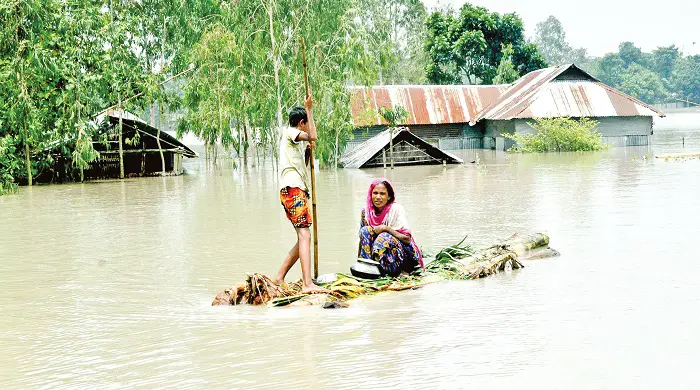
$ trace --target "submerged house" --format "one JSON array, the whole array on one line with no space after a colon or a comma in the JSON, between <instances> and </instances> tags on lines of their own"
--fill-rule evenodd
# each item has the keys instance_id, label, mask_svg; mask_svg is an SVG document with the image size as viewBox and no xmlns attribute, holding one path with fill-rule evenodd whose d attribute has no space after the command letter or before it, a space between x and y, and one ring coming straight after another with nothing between
<instances>
[{"instance_id":1,"label":"submerged house","mask_svg":"<svg viewBox=\"0 0 700 390\"><path fill-rule=\"evenodd\" d=\"M415 135L407 127L392 131L387 129L367 140L357 147L343 154L340 160L341 165L346 168L366 168L386 166L391 165L391 147L393 147L393 153L394 165L399 166L403 165L454 164L464 163L461 159L430 144Z\"/></svg>"},{"instance_id":2,"label":"submerged house","mask_svg":"<svg viewBox=\"0 0 700 390\"><path fill-rule=\"evenodd\" d=\"M440 86L379 86L370 88L356 87L351 90L352 115L355 127L355 139L348 144L348 151L359 146L362 142L384 130L387 126L379 114L379 108L401 106L407 109L409 116L405 124L417 136L442 149L486 149L507 150L513 143L501 134L535 132L528 123L537 118L569 117L576 118L587 117L599 122L598 129L605 143L615 146L637 146L649 144L655 117L664 117L663 113L650 105L606 85L573 64L547 68L531 72L509 85L473 86L450 85Z\"/></svg>"},{"instance_id":3,"label":"submerged house","mask_svg":"<svg viewBox=\"0 0 700 390\"><path fill-rule=\"evenodd\" d=\"M118 178L120 174L119 151L119 124L121 116L122 128L122 151L125 176L154 176L163 174L163 161L165 169L165 175L178 175L183 173L183 158L190 158L197 157L196 153L172 136L149 125L134 114L124 111L111 110L95 118L99 127L99 136L93 140L94 149L100 153L100 157L84 172L86 178ZM161 151L163 157L161 161Z\"/></svg>"}]
</instances>

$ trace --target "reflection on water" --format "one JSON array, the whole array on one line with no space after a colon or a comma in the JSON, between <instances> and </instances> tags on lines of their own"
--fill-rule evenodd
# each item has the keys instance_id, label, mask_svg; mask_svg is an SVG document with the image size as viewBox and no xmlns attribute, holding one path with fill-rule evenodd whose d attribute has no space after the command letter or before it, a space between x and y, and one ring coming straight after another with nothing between
<instances>
[{"instance_id":1,"label":"reflection on water","mask_svg":"<svg viewBox=\"0 0 700 390\"><path fill-rule=\"evenodd\" d=\"M409 292L389 294L354 301L349 309L332 311L310 308L286 309L209 307L215 293L243 279L247 272L275 272L295 237L284 217L270 169L207 169L198 161L188 161L188 176L21 188L20 195L0 198L0 278L0 388L91 387L261 388L276 385L291 388L502 388L515 385L527 388L622 388L697 387L700 382L692 372L700 356L699 326L700 268L694 246L700 209L700 161L666 162L650 158L655 153L681 151L677 132L656 132L653 147L614 149L605 152L522 156L486 151L459 151L467 163L462 166L408 167L385 172L396 185L398 200L406 206L419 245L432 248L456 242L468 233L470 242L484 244L516 232L548 232L561 258L529 262L523 270L477 281L444 283ZM321 272L347 271L356 249L359 212L370 179L385 174L383 169L323 171L318 175ZM699 132L685 149L700 150Z\"/></svg>"}]
</instances>

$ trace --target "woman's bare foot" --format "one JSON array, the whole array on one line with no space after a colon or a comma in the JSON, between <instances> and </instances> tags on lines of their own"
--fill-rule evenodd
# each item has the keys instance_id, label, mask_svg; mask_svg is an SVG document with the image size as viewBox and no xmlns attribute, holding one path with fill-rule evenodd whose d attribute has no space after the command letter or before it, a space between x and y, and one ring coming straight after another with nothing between
<instances>
[{"instance_id":1,"label":"woman's bare foot","mask_svg":"<svg viewBox=\"0 0 700 390\"><path fill-rule=\"evenodd\" d=\"M310 285L304 285L302 289L302 293L312 294L315 293L325 293L329 292L328 290L317 285L313 283L308 284Z\"/></svg>"}]
</instances>

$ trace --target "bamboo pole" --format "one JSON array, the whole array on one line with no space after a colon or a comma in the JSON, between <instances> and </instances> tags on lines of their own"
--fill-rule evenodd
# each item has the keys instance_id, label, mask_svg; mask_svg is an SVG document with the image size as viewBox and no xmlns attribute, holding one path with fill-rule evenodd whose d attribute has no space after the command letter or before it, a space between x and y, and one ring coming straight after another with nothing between
<instances>
[{"instance_id":1,"label":"bamboo pole","mask_svg":"<svg viewBox=\"0 0 700 390\"><path fill-rule=\"evenodd\" d=\"M318 278L318 222L317 213L316 196L315 173L314 148L313 145L310 150L311 187L312 206L313 230L314 252L314 279ZM310 95L308 76L308 71L306 59L306 50L304 38L301 38L302 54L302 62L304 73L305 92L307 99Z\"/></svg>"}]
</instances>

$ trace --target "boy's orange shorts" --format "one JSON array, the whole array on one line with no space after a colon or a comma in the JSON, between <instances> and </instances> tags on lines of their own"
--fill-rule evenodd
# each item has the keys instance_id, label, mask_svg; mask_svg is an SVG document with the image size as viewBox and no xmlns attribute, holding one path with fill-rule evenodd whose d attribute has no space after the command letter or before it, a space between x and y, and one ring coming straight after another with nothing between
<instances>
[{"instance_id":1,"label":"boy's orange shorts","mask_svg":"<svg viewBox=\"0 0 700 390\"><path fill-rule=\"evenodd\" d=\"M295 228L306 228L310 227L312 223L312 219L310 211L310 205L309 197L306 191L296 187L286 187L280 190L280 197L281 203L286 213L286 216Z\"/></svg>"}]
</instances>

